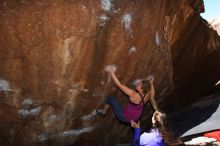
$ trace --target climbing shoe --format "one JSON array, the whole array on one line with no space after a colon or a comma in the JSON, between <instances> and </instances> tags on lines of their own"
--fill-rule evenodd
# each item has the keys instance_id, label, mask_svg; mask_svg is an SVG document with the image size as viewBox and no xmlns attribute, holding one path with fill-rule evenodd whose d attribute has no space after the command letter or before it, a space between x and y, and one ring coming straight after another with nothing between
<instances>
[{"instance_id":1,"label":"climbing shoe","mask_svg":"<svg viewBox=\"0 0 220 146\"><path fill-rule=\"evenodd\" d=\"M96 113L104 117L105 117L106 113L103 109L96 109Z\"/></svg>"}]
</instances>

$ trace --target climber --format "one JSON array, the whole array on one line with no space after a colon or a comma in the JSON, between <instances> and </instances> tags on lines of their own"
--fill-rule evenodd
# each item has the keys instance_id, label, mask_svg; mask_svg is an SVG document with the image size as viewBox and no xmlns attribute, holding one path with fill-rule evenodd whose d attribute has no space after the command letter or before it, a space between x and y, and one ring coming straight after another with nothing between
<instances>
[{"instance_id":1,"label":"climber","mask_svg":"<svg viewBox=\"0 0 220 146\"><path fill-rule=\"evenodd\" d=\"M171 131L168 131L167 125L166 114L163 113L158 111L155 111L152 117L152 121L153 127L148 134L148 132L145 132L140 135L141 131L140 128L140 122L137 123L133 121L131 121L131 127L135 128L135 132L133 140L133 145L136 146L147 146L145 145L154 146L164 146L165 144L168 145L178 146L182 144L182 143L180 140L173 137Z\"/></svg>"},{"instance_id":2,"label":"climber","mask_svg":"<svg viewBox=\"0 0 220 146\"><path fill-rule=\"evenodd\" d=\"M118 79L115 73L116 69L113 65L109 65L106 69L106 70L109 74L113 80L113 81L119 89L125 93L128 97L128 103L122 108L116 98L112 96L107 97L105 104L103 109L96 109L96 112L100 115L105 117L106 113L110 106L111 106L116 116L121 122L126 124L130 124L130 121L138 121L141 115L144 108L144 105L151 99L152 102L155 103L154 96L155 96L155 92L153 83L154 81L153 77L151 77L147 80L146 79L144 80L138 79L134 82L135 90L129 88L121 83ZM148 80L150 84L150 89L147 93L145 90L147 90L147 82ZM156 105L152 107L156 108Z\"/></svg>"}]
</instances>

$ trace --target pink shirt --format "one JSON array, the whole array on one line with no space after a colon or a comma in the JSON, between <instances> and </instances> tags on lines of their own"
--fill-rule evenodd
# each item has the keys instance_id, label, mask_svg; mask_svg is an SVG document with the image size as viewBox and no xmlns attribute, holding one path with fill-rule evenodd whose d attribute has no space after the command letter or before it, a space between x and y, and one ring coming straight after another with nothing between
<instances>
[{"instance_id":1,"label":"pink shirt","mask_svg":"<svg viewBox=\"0 0 220 146\"><path fill-rule=\"evenodd\" d=\"M132 120L134 121L138 121L142 113L144 107L144 103L142 102L139 104L135 104L130 102L130 101L124 106L123 111L123 115L125 119L129 122Z\"/></svg>"}]
</instances>

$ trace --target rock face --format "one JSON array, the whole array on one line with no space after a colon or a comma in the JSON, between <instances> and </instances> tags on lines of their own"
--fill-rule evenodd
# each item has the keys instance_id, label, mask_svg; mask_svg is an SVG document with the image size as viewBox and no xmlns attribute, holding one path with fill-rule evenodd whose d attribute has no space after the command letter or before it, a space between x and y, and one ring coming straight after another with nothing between
<instances>
[{"instance_id":1,"label":"rock face","mask_svg":"<svg viewBox=\"0 0 220 146\"><path fill-rule=\"evenodd\" d=\"M25 146L36 145L79 145L83 146L92 145L115 145L116 143L131 142L132 132L130 128L120 124L110 113L105 119L95 116L94 109L102 105L107 95L112 94L124 96L114 85L103 69L109 64L117 64L117 72L121 81L127 85L137 78L143 78L150 74L154 76L158 102L163 109L170 110L183 107L216 90L215 83L219 79L220 69L220 39L216 32L210 29L207 22L200 17L202 3L197 1L180 0L158 0L154 1L148 0L75 0L1 0L0 5L0 94L1 99L0 106L1 126L0 124L1 145L21 145ZM125 103L126 97L121 97L120 102ZM143 116L143 120L148 120L147 116Z\"/></svg>"}]
</instances>

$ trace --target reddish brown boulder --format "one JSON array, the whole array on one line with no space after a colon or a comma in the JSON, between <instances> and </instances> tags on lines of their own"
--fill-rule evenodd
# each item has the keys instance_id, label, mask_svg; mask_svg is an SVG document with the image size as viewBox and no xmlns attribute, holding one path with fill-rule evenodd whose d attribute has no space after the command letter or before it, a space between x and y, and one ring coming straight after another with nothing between
<instances>
[{"instance_id":1,"label":"reddish brown boulder","mask_svg":"<svg viewBox=\"0 0 220 146\"><path fill-rule=\"evenodd\" d=\"M130 128L122 125L113 117L109 115L104 119L96 116L91 119L87 114L93 117L93 110L102 104L106 96L111 93L122 96L119 90L115 90L113 84L103 69L109 64L115 64L118 68L117 72L122 82L128 85L137 78L143 78L150 74L154 75L158 102L163 109L170 110L183 107L216 90L215 83L219 78L220 71L219 67L220 63L219 55L220 39L216 32L210 29L207 22L200 17L201 10L197 6L196 2L187 0L160 0L154 1L146 0L54 0L1 0L0 5L0 77L1 117L7 117L3 114L10 113L10 121L15 120L14 126L4 128L5 145L83 145L112 145L123 142L131 142L132 132ZM143 118L145 122L150 112L148 110ZM126 98L122 97L120 101L124 104ZM7 119L1 118L2 122Z\"/></svg>"}]
</instances>

